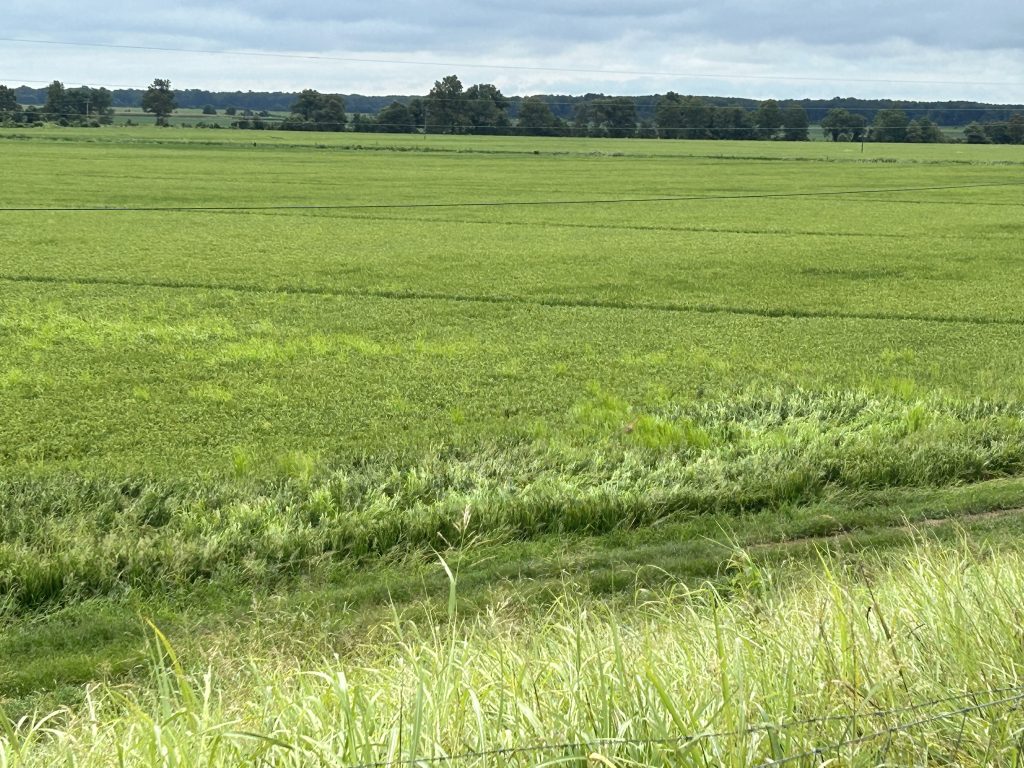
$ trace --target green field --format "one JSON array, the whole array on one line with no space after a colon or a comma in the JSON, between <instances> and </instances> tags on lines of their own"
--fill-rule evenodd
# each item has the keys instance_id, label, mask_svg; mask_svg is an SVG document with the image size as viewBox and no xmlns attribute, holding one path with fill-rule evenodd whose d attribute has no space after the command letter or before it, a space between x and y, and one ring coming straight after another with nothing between
<instances>
[{"instance_id":1,"label":"green field","mask_svg":"<svg viewBox=\"0 0 1024 768\"><path fill-rule=\"evenodd\" d=\"M300 733L344 765L521 744L656 738L852 711L842 696L821 694L822 680L843 679L876 710L894 710L970 688L993 692L1018 684L1024 650L1006 646L1013 609L999 573L1021 579L1016 516L989 514L1024 506L1024 152L1008 146L594 140L241 132L113 127L0 131L0 152L15 181L0 188L0 708L23 727L0 732L0 764L101 763L111 743L131 744L129 765L152 765L161 748L130 713L202 708L210 723L165 724L183 754L205 754L204 763L304 764ZM638 689L615 689L645 662L698 681L705 662L653 649L646 633L714 644L717 601L725 600L737 660L756 666L750 643L795 645L785 618L824 601L840 658L865 641L865 670L807 663L821 649L799 648L777 662L807 667L780 688L717 677L714 694L676 705L649 675ZM587 697L541 712L484 670L465 690L446 676L484 668L510 632L509 654L556 662L573 642L613 667L581 685L607 708L586 715ZM343 717L323 702L347 695L289 682L295 669L351 674L362 701L379 703L405 684L423 728L365 709L347 714L344 744L285 714L299 700L310 717ZM979 606L1004 613L983 638L939 613L951 560L969 562ZM881 647L891 628L845 626L843 592L911 632L910 613L929 589L934 632L918 645ZM736 765L754 764L842 736L844 731L804 729L797 734L714 743ZM1013 764L1018 737L973 723L952 762ZM985 646L959 678L924 663L946 643ZM935 762L946 720L892 760ZM668 766L691 758L647 746L607 757ZM64 746L32 731L31 718L59 707ZM189 664L167 666L144 618L155 621ZM455 617L435 551L460 566ZM259 734L226 738L223 757L210 754L203 727ZM597 618L586 640L558 635L588 610ZM217 706L196 703L206 667L217 681ZM875 600L847 570L874 573L885 596ZM110 728L88 737L89 706L99 706ZM880 744L866 741L850 763L876 764ZM240 705L265 683L279 704ZM423 679L446 681L426 705ZM783 617L775 628L755 622L759 610ZM129 686L131 706L109 690L96 684ZM514 765L540 764L550 755L515 756ZM540 679L529 697L559 696ZM506 626L503 608L536 632ZM702 630L680 629L687 611Z\"/></svg>"}]
</instances>

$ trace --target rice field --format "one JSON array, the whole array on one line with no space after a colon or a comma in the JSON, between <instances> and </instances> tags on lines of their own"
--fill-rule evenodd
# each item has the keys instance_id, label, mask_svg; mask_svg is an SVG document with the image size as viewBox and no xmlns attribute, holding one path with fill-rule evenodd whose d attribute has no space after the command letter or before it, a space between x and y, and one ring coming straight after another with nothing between
<instances>
[{"instance_id":1,"label":"rice field","mask_svg":"<svg viewBox=\"0 0 1024 768\"><path fill-rule=\"evenodd\" d=\"M912 674L886 655L921 629L881 642L876 624L846 628L842 604L865 599L857 567L877 572L898 616L911 616L908 579L939 602L956 600L948 563L966 561L1007 632L1017 609L1001 581L1018 577L1013 517L949 527L921 558L906 523L1024 507L1023 154L1013 146L808 144L273 133L112 127L0 131L0 151L15 180L0 189L0 705L13 724L0 730L0 764L101 764L119 742L130 765L166 765L164 748L214 764L309 762L314 743L329 765L411 760L539 742L590 744L622 737L649 741L604 752L593 764L758 764L843 735L840 728L728 739L655 748L650 740L828 714L899 708L970 688L994 692L1019 684L1009 639L981 636L978 653L1009 654L958 680L925 666L949 635L928 635ZM884 755L870 739L837 756L844 764L911 763L1014 764L1018 724L995 704L999 725L969 719L955 753L944 721ZM826 652L865 679L810 664L782 688L714 676L727 647L681 659L676 650L720 641L742 657L746 676L776 646L793 669ZM437 550L450 560L481 552L476 574L458 588L472 615L449 615ZM503 647L526 669L553 667L526 699L488 659ZM837 576L815 559L821 536L852 536L848 550L883 541L887 555L842 555ZM271 603L265 620L290 638L230 642L232 621L251 627L254 602ZM587 757L570 748L556 754L498 754L470 765L529 765ZM571 644L600 663L574 688L564 663ZM659 688L643 668L690 681L707 699ZM336 737L288 719L308 704L308 717L348 724ZM803 616L821 626L819 649L794 645ZM751 558L751 583L736 586L736 562ZM795 565L785 563L793 539L810 541ZM853 699L821 688L844 679ZM158 715L188 713L153 732ZM977 555L979 525L993 555ZM167 666L172 647L188 662Z\"/></svg>"}]
</instances>

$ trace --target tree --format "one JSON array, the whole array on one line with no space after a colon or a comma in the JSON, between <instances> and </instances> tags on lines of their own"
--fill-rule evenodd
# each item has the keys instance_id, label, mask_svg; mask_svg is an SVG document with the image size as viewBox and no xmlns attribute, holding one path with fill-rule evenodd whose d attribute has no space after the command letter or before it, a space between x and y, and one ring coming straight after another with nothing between
<instances>
[{"instance_id":1,"label":"tree","mask_svg":"<svg viewBox=\"0 0 1024 768\"><path fill-rule=\"evenodd\" d=\"M507 134L511 132L511 123L507 114L509 103L508 99L492 84L476 84L466 90L464 104L466 127L467 132L478 134Z\"/></svg>"},{"instance_id":2,"label":"tree","mask_svg":"<svg viewBox=\"0 0 1024 768\"><path fill-rule=\"evenodd\" d=\"M872 125L871 136L871 141L897 143L906 141L909 120L905 112L900 109L882 109L877 112Z\"/></svg>"},{"instance_id":3,"label":"tree","mask_svg":"<svg viewBox=\"0 0 1024 768\"><path fill-rule=\"evenodd\" d=\"M156 78L142 97L142 107L144 111L155 115L157 125L166 125L168 116L176 109L175 95L171 88L170 80Z\"/></svg>"},{"instance_id":4,"label":"tree","mask_svg":"<svg viewBox=\"0 0 1024 768\"><path fill-rule=\"evenodd\" d=\"M217 110L213 105L207 104L202 109L202 115L217 115Z\"/></svg>"},{"instance_id":5,"label":"tree","mask_svg":"<svg viewBox=\"0 0 1024 768\"><path fill-rule=\"evenodd\" d=\"M284 130L294 130L340 132L345 130L347 121L343 99L340 95L324 94L312 89L307 89L301 92L291 108L291 115L282 122L280 127Z\"/></svg>"},{"instance_id":6,"label":"tree","mask_svg":"<svg viewBox=\"0 0 1024 768\"><path fill-rule=\"evenodd\" d=\"M1020 113L1016 113L1008 120L1008 134L1013 144L1024 144L1024 116Z\"/></svg>"},{"instance_id":7,"label":"tree","mask_svg":"<svg viewBox=\"0 0 1024 768\"><path fill-rule=\"evenodd\" d=\"M78 118L90 118L106 123L112 122L113 102L113 94L105 88L95 89L83 86L79 88L66 90L64 100L66 114L73 115Z\"/></svg>"},{"instance_id":8,"label":"tree","mask_svg":"<svg viewBox=\"0 0 1024 768\"><path fill-rule=\"evenodd\" d=\"M944 141L944 137L940 128L927 117L921 117L910 122L906 130L905 141L912 143L940 143Z\"/></svg>"},{"instance_id":9,"label":"tree","mask_svg":"<svg viewBox=\"0 0 1024 768\"><path fill-rule=\"evenodd\" d=\"M231 116L235 116L237 113L237 108L232 106L228 107L224 110L225 115Z\"/></svg>"},{"instance_id":10,"label":"tree","mask_svg":"<svg viewBox=\"0 0 1024 768\"><path fill-rule=\"evenodd\" d=\"M66 94L64 86L60 81L54 80L47 88L47 99L44 108L44 112L48 121L55 122L67 118L67 107Z\"/></svg>"},{"instance_id":11,"label":"tree","mask_svg":"<svg viewBox=\"0 0 1024 768\"><path fill-rule=\"evenodd\" d=\"M108 123L112 121L112 112L113 94L105 88L96 89L85 87L66 89L61 81L53 81L46 89L47 98L43 114L48 121L64 125L81 124L87 119Z\"/></svg>"},{"instance_id":12,"label":"tree","mask_svg":"<svg viewBox=\"0 0 1024 768\"><path fill-rule=\"evenodd\" d=\"M990 142L996 144L1013 144L1010 134L1008 122L996 122L987 123L982 126L985 133Z\"/></svg>"},{"instance_id":13,"label":"tree","mask_svg":"<svg viewBox=\"0 0 1024 768\"><path fill-rule=\"evenodd\" d=\"M783 113L777 102L772 99L768 99L760 104L755 116L755 121L760 137L764 139L774 139L779 130L783 127L784 121Z\"/></svg>"},{"instance_id":14,"label":"tree","mask_svg":"<svg viewBox=\"0 0 1024 768\"><path fill-rule=\"evenodd\" d=\"M830 110L822 120L821 125L827 136L833 141L847 140L852 141L861 141L866 131L867 121L862 115L851 113L842 108L835 108Z\"/></svg>"},{"instance_id":15,"label":"tree","mask_svg":"<svg viewBox=\"0 0 1024 768\"><path fill-rule=\"evenodd\" d=\"M654 121L660 138L671 139L677 139L682 138L682 130L684 126L682 104L679 94L669 91L656 101Z\"/></svg>"},{"instance_id":16,"label":"tree","mask_svg":"<svg viewBox=\"0 0 1024 768\"><path fill-rule=\"evenodd\" d=\"M754 115L740 106L711 106L708 111L711 123L708 128L708 135L712 138L729 140L734 139L754 139L758 137L758 130L754 123Z\"/></svg>"},{"instance_id":17,"label":"tree","mask_svg":"<svg viewBox=\"0 0 1024 768\"><path fill-rule=\"evenodd\" d=\"M710 113L711 119L710 134L714 139L735 140L752 140L760 137L759 130L755 124L755 119L750 112L738 106L725 106L712 109Z\"/></svg>"},{"instance_id":18,"label":"tree","mask_svg":"<svg viewBox=\"0 0 1024 768\"><path fill-rule=\"evenodd\" d=\"M964 128L963 133L968 144L988 144L990 141L983 127L977 122L973 122Z\"/></svg>"},{"instance_id":19,"label":"tree","mask_svg":"<svg viewBox=\"0 0 1024 768\"><path fill-rule=\"evenodd\" d=\"M637 118L635 100L629 97L607 97L591 102L591 119L599 135L615 138L633 137L637 129Z\"/></svg>"},{"instance_id":20,"label":"tree","mask_svg":"<svg viewBox=\"0 0 1024 768\"><path fill-rule=\"evenodd\" d=\"M659 99L655 107L655 123L662 138L686 138L691 139L710 138L714 120L712 111L700 98L692 96L683 97L673 92L668 92Z\"/></svg>"},{"instance_id":21,"label":"tree","mask_svg":"<svg viewBox=\"0 0 1024 768\"><path fill-rule=\"evenodd\" d=\"M865 117L859 114L851 113L848 120L847 129L850 141L856 142L863 141L867 132L867 121Z\"/></svg>"},{"instance_id":22,"label":"tree","mask_svg":"<svg viewBox=\"0 0 1024 768\"><path fill-rule=\"evenodd\" d=\"M547 102L537 97L528 97L520 105L517 122L518 134L530 136L556 136L564 133L564 124L555 116Z\"/></svg>"},{"instance_id":23,"label":"tree","mask_svg":"<svg viewBox=\"0 0 1024 768\"><path fill-rule=\"evenodd\" d=\"M703 139L711 137L711 128L713 120L713 112L703 100L695 96L687 96L681 100L682 117L683 121L682 137L690 139Z\"/></svg>"},{"instance_id":24,"label":"tree","mask_svg":"<svg viewBox=\"0 0 1024 768\"><path fill-rule=\"evenodd\" d=\"M409 107L397 101L393 101L390 105L379 112L374 130L386 133L412 133L415 129L415 118Z\"/></svg>"},{"instance_id":25,"label":"tree","mask_svg":"<svg viewBox=\"0 0 1024 768\"><path fill-rule=\"evenodd\" d=\"M374 117L361 113L355 113L351 119L351 128L353 132L364 133L374 132L376 125L376 121Z\"/></svg>"},{"instance_id":26,"label":"tree","mask_svg":"<svg viewBox=\"0 0 1024 768\"><path fill-rule=\"evenodd\" d=\"M452 74L435 83L425 100L424 129L425 133L438 132L455 134L462 132L467 118L465 110L466 96L461 82L457 76Z\"/></svg>"},{"instance_id":27,"label":"tree","mask_svg":"<svg viewBox=\"0 0 1024 768\"><path fill-rule=\"evenodd\" d=\"M20 115L21 107L17 102L16 94L14 90L4 85L0 85L0 120L16 120Z\"/></svg>"},{"instance_id":28,"label":"tree","mask_svg":"<svg viewBox=\"0 0 1024 768\"><path fill-rule=\"evenodd\" d=\"M809 141L809 122L807 114L803 107L796 104L792 104L783 111L783 115L782 138L787 141Z\"/></svg>"},{"instance_id":29,"label":"tree","mask_svg":"<svg viewBox=\"0 0 1024 768\"><path fill-rule=\"evenodd\" d=\"M850 114L847 110L840 108L834 108L827 113L821 122L821 128L832 141L838 141L844 130Z\"/></svg>"}]
</instances>

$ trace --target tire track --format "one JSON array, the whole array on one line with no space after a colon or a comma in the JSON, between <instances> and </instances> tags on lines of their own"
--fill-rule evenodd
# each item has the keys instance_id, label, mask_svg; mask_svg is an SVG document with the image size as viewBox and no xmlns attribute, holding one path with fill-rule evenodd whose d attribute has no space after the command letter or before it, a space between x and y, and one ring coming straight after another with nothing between
<instances>
[{"instance_id":1,"label":"tire track","mask_svg":"<svg viewBox=\"0 0 1024 768\"><path fill-rule=\"evenodd\" d=\"M454 294L440 292L360 289L335 289L305 286L281 286L267 287L239 284L221 284L194 282L88 277L66 277L0 274L0 281L11 283L147 288L172 290L225 291L258 295L306 295L345 298L369 298L402 301L432 301L605 310L659 312L685 314L719 314L758 317L768 319L807 319L929 323L986 326L1024 327L1024 318L997 318L962 315L944 316L881 312L846 312L830 310L809 310L698 304L678 304L666 302L639 302L559 297L527 297L496 294L492 295Z\"/></svg>"}]
</instances>

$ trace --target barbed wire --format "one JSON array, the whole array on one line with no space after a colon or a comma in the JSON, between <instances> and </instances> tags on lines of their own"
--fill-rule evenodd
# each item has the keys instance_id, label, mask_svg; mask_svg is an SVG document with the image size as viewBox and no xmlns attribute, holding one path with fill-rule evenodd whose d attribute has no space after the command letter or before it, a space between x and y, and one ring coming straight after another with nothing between
<instances>
[{"instance_id":1,"label":"barbed wire","mask_svg":"<svg viewBox=\"0 0 1024 768\"><path fill-rule=\"evenodd\" d=\"M928 723L960 716L998 706L1024 701L1024 692L1014 696L961 708L875 731L871 733L821 746L796 754L758 764L753 768L773 768L809 758L820 757L839 750L878 739L884 736L890 736L911 730Z\"/></svg>"},{"instance_id":2,"label":"barbed wire","mask_svg":"<svg viewBox=\"0 0 1024 768\"><path fill-rule=\"evenodd\" d=\"M450 755L393 759L357 764L348 768L399 768L407 766L450 764L475 759L533 754L540 752L585 751L615 746L676 746L712 740L754 735L775 731L787 731L814 725L898 716L965 699L1014 693L998 700L980 703L877 730L871 733L819 747L797 754L759 764L754 768L770 768L815 756L911 729L927 723L1024 700L1024 684L980 691L969 691L899 708L817 717L771 724L767 723L728 731L698 732L673 737L655 738L609 738L580 741L568 741L513 747L501 747L485 750L470 750Z\"/></svg>"}]
</instances>

